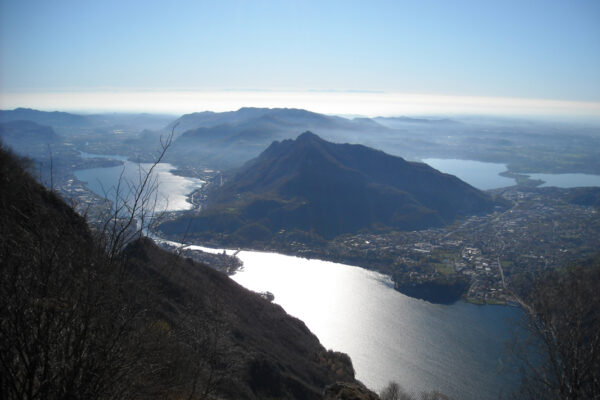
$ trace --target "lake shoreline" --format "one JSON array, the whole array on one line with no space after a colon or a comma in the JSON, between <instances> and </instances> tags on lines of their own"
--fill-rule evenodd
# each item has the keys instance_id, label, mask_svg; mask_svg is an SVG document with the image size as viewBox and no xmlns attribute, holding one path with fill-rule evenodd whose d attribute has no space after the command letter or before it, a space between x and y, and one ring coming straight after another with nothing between
<instances>
[{"instance_id":1,"label":"lake shoreline","mask_svg":"<svg viewBox=\"0 0 600 400\"><path fill-rule=\"evenodd\" d=\"M289 305L290 290L284 290L268 284L262 289L244 285L250 290L273 293L276 303L281 305L291 314L304 321L327 347L341 350L350 354L356 366L357 376L375 388L381 388L392 378L414 391L437 389L459 398L472 399L479 398L492 399L498 388L504 387L507 381L491 373L498 365L497 359L501 357L504 340L508 339L509 326L504 323L505 318L519 316L513 307L496 307L476 306L462 299L450 305L435 304L403 295L400 291L394 290L392 278L383 271L384 259L377 263L367 258L355 259L328 256L322 248L312 252L293 251L275 245L259 246L221 246L215 241L194 240L198 243L216 247L232 247L242 250L238 258L244 262L244 267L237 266L232 278L238 282L257 267L249 260L276 260L273 272L266 274L273 279L291 279L286 275L291 263L300 263L298 279L291 278L293 289L300 291L295 301L301 305L310 302L317 303L314 314L303 313ZM315 292L315 285L322 285L325 296L319 300ZM325 275L329 269L336 270L339 275L329 277ZM324 269L303 268L307 266L328 266ZM341 277L354 276L354 281L349 282ZM370 335L378 335L375 343ZM436 359L435 365L426 361ZM475 375L464 371L478 371ZM374 348L376 342L384 345ZM190 211L177 211L178 215ZM347 294L339 298L341 291ZM182 237L172 236L176 241ZM392 327L383 328L392 322Z\"/></svg>"},{"instance_id":2,"label":"lake shoreline","mask_svg":"<svg viewBox=\"0 0 600 400\"><path fill-rule=\"evenodd\" d=\"M239 255L245 266L231 278L245 287L258 293L272 292L275 302L283 307L290 314L305 322L327 348L346 352L352 359L356 369L357 378L375 390L381 389L390 379L395 380L411 391L438 390L456 398L492 400L501 388L512 387L516 383L512 374L504 368L510 362L504 352L504 342L510 339L513 325L506 321L518 319L522 313L518 308L474 305L462 299L452 304L435 304L407 296L393 289L393 283L388 275L356 266L262 251L241 250Z\"/></svg>"},{"instance_id":3,"label":"lake shoreline","mask_svg":"<svg viewBox=\"0 0 600 400\"><path fill-rule=\"evenodd\" d=\"M262 246L233 246L233 248L221 245L213 241L208 243L204 242L199 242L182 244L183 249L193 246L213 249L217 251L225 250L229 252L237 253L242 251L277 254L311 260L330 262L363 269L367 271L376 272L384 275L388 277L392 283L391 287L396 291L409 297L426 301L432 304L449 305L461 301L476 305L509 305L509 302L497 299L487 299L483 302L481 299L471 298L465 295L468 290L468 285L466 287L449 282L438 282L432 281L417 285L403 285L394 281L391 275L381 268L369 268L364 265L373 265L374 260L359 262L355 260L341 257L336 257L328 256L324 253L320 253L313 248L313 254L308 255L302 251L292 251L287 248L266 245ZM234 275L242 265L229 269L225 272L230 276ZM167 242L176 243L168 235L161 234L161 240ZM445 292L443 296L432 292L438 290Z\"/></svg>"}]
</instances>

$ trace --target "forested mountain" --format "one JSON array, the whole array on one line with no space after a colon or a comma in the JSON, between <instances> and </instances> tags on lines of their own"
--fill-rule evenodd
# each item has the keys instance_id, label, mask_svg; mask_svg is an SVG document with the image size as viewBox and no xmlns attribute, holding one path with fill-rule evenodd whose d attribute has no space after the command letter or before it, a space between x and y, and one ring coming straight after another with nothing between
<instances>
[{"instance_id":1,"label":"forested mountain","mask_svg":"<svg viewBox=\"0 0 600 400\"><path fill-rule=\"evenodd\" d=\"M105 232L91 231L83 219L53 193L35 182L22 168L23 161L0 149L0 309L0 391L6 399L29 398L143 399L186 398L263 399L268 398L321 399L326 387L339 381L360 389L348 356L326 350L302 322L286 314L282 308L243 288L224 275L206 266L164 251L148 239L141 238L116 252Z\"/></svg>"},{"instance_id":2,"label":"forested mountain","mask_svg":"<svg viewBox=\"0 0 600 400\"><path fill-rule=\"evenodd\" d=\"M491 197L453 176L441 173L425 164L410 162L361 145L339 144L330 143L309 132L305 132L296 139L272 143L260 156L246 164L226 183L212 192L207 210L188 224L189 218L163 224L162 229L170 234L185 226L191 233L207 231L221 232L267 238L281 229L290 230L295 229L315 233L325 238L358 231L387 229L412 230L444 225L461 216L492 211L496 205Z\"/></svg>"}]
</instances>

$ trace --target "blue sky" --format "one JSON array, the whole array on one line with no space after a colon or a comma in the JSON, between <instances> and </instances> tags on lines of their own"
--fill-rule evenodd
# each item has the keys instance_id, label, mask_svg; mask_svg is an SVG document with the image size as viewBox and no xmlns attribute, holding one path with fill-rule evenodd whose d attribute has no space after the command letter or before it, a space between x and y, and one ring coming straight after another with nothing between
<instances>
[{"instance_id":1,"label":"blue sky","mask_svg":"<svg viewBox=\"0 0 600 400\"><path fill-rule=\"evenodd\" d=\"M600 103L600 1L454 0L414 1L165 1L0 0L0 87L3 106L28 98L24 94L168 91L220 92L237 93L243 92L330 93L344 92L373 93L397 93L453 97L460 96L587 102Z\"/></svg>"}]
</instances>

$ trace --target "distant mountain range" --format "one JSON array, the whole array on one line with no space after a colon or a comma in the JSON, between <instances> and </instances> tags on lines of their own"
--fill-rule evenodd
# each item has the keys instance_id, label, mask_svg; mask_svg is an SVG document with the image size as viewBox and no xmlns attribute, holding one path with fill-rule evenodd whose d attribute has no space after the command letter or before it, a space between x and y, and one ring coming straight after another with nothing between
<instances>
[{"instance_id":1,"label":"distant mountain range","mask_svg":"<svg viewBox=\"0 0 600 400\"><path fill-rule=\"evenodd\" d=\"M85 116L63 112L53 111L55 112L48 112L25 108L18 108L13 110L2 110L0 113L0 122L19 121L31 121L43 125L55 127L70 126L87 126L91 124Z\"/></svg>"},{"instance_id":2,"label":"distant mountain range","mask_svg":"<svg viewBox=\"0 0 600 400\"><path fill-rule=\"evenodd\" d=\"M173 116L143 113L136 114L124 113L88 114L83 115L65 112L54 111L50 112L26 108L17 108L13 110L0 110L0 123L16 121L29 121L56 129L63 128L71 129L76 128L96 128L100 127L123 128L135 129L139 130L146 129L159 129L163 128L165 124L172 120Z\"/></svg>"},{"instance_id":3,"label":"distant mountain range","mask_svg":"<svg viewBox=\"0 0 600 400\"><path fill-rule=\"evenodd\" d=\"M435 152L437 147L432 138L433 131L443 128L445 134L453 125L462 126L451 120L401 117L349 118L321 114L301 109L279 108L251 108L245 107L235 111L221 112L206 111L182 115L178 118L168 115L115 113L93 114L78 114L54 111L50 112L24 108L9 110L0 110L0 123L19 121L29 121L52 128L66 143L93 153L126 154L133 158L150 162L162 140L173 130L175 139L170 148L165 160L178 166L196 168L200 166L222 170L239 167L249 160L259 155L271 142L294 138L300 133L308 130L318 132L325 139L336 142L358 143L414 158L416 149L420 155Z\"/></svg>"},{"instance_id":4,"label":"distant mountain range","mask_svg":"<svg viewBox=\"0 0 600 400\"><path fill-rule=\"evenodd\" d=\"M461 216L492 211L496 205L492 198L455 177L438 171L425 164L410 162L361 145L329 143L311 132L304 132L295 140L274 141L260 156L249 162L221 187L215 189L210 195L210 202L205 212L193 219L185 218L163 224L161 229L170 234L187 228L190 233L207 232L224 233L236 236L241 240L267 240L281 229L311 232L327 239L346 233L352 233L364 230L413 230L445 225Z\"/></svg>"},{"instance_id":5,"label":"distant mountain range","mask_svg":"<svg viewBox=\"0 0 600 400\"><path fill-rule=\"evenodd\" d=\"M431 125L449 125L458 124L458 122L454 120L446 118L424 118L402 117L377 117L372 120L383 125L390 128L398 128L405 127L408 125L422 124Z\"/></svg>"},{"instance_id":6,"label":"distant mountain range","mask_svg":"<svg viewBox=\"0 0 600 400\"><path fill-rule=\"evenodd\" d=\"M361 117L349 118L320 114L301 109L269 108L242 108L238 110L218 113L209 111L187 114L178 117L166 115L109 113L92 115L42 111L22 108L11 110L0 110L0 123L15 121L29 121L52 128L71 147L93 153L126 155L131 158L147 162L152 161L161 142L174 127L175 139L164 160L189 171L204 168L222 170L239 167L262 152L271 142L291 139L307 130L317 132L324 139L340 143L358 143L409 159L448 158L507 164L512 172L577 173L599 174L600 169L598 151L600 144L597 125L556 124L548 122L482 117L462 117L455 119L440 117L412 117L402 116L365 118Z\"/></svg>"},{"instance_id":7,"label":"distant mountain range","mask_svg":"<svg viewBox=\"0 0 600 400\"><path fill-rule=\"evenodd\" d=\"M321 129L350 129L365 128L365 123L373 128L384 129L386 128L371 119L365 118L348 119L336 116L330 116L301 109L285 108L259 108L245 107L235 111L217 113L208 111L198 113L186 114L167 126L167 130L178 124L178 129L181 133L200 128L209 128L222 125L227 125L233 127L246 126L255 122L264 122L288 128Z\"/></svg>"},{"instance_id":8,"label":"distant mountain range","mask_svg":"<svg viewBox=\"0 0 600 400\"><path fill-rule=\"evenodd\" d=\"M172 147L172 157L190 162L201 160L224 168L236 167L256 156L273 141L293 138L303 131L310 130L321 132L326 138L333 139L344 138L348 141L349 136L363 137L373 133L388 132L388 128L370 119L358 118L351 120L335 116L329 116L299 109L242 108L237 111L219 113L205 112L184 115L165 128L170 129L176 126L176 139Z\"/></svg>"}]
</instances>

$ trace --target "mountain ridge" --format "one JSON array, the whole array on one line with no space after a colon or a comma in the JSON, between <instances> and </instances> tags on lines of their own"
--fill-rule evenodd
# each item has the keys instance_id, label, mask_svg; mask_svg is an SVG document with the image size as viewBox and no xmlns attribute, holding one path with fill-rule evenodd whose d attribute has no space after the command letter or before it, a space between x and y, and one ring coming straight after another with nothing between
<instances>
[{"instance_id":1,"label":"mountain ridge","mask_svg":"<svg viewBox=\"0 0 600 400\"><path fill-rule=\"evenodd\" d=\"M166 127L171 128L178 124L172 149L172 155L174 159L192 164L200 158L206 163L214 165L217 169L227 169L241 166L245 162L259 155L261 151L274 141L294 138L301 132L308 130L318 131L331 140L350 134L358 138L378 132L389 132L388 128L372 120L357 119L353 120L340 117L321 114L301 109L289 108L242 108L238 110L219 113L209 112L186 114Z\"/></svg>"},{"instance_id":2,"label":"mountain ridge","mask_svg":"<svg viewBox=\"0 0 600 400\"><path fill-rule=\"evenodd\" d=\"M12 141L25 142L34 141L44 143L54 142L60 139L52 127L43 125L29 120L14 120L11 121L0 123L0 137L6 141Z\"/></svg>"},{"instance_id":3,"label":"mountain ridge","mask_svg":"<svg viewBox=\"0 0 600 400\"><path fill-rule=\"evenodd\" d=\"M186 398L263 399L267 398L322 399L328 386L345 381L361 392L368 392L355 378L351 360L347 355L325 349L302 321L287 314L281 307L242 287L225 275L207 266L165 251L146 237L129 243L115 258L106 254L102 235L94 236L84 219L53 192L43 187L22 169L20 160L0 147L0 269L0 289L5 303L0 310L0 389L10 398L34 397L31 393L42 398Z\"/></svg>"},{"instance_id":4,"label":"mountain ridge","mask_svg":"<svg viewBox=\"0 0 600 400\"><path fill-rule=\"evenodd\" d=\"M233 126L250 120L259 119L264 117L278 119L281 121L289 124L294 122L303 124L312 123L326 124L334 122L346 122L351 124L351 120L334 116L330 116L296 108L267 108L243 107L235 111L217 112L208 111L185 114L165 127L166 130L171 130L174 125L177 124L182 133L191 130L199 128L208 128L223 124L228 124Z\"/></svg>"},{"instance_id":5,"label":"mountain ridge","mask_svg":"<svg viewBox=\"0 0 600 400\"><path fill-rule=\"evenodd\" d=\"M86 126L90 125L90 121L86 117L81 115L58 111L47 112L28 108L17 108L13 110L0 110L0 122L5 122L22 120L31 121L39 124L53 127L72 126Z\"/></svg>"},{"instance_id":6,"label":"mountain ridge","mask_svg":"<svg viewBox=\"0 0 600 400\"><path fill-rule=\"evenodd\" d=\"M211 192L206 210L200 214L198 224L193 224L190 229L209 230L215 219L228 220L227 227L220 230L231 234L232 229L240 229L253 224L269 236L281 229L296 229L315 233L324 238L330 239L341 234L358 232L362 229L371 230L391 229L412 230L445 225L461 216L492 211L496 205L490 196L476 189L455 177L438 171L425 164L412 162L360 145L331 143L308 131L291 140L275 141L256 158L245 164L221 187L216 188ZM177 223L169 222L161 226L168 231L174 229Z\"/></svg>"}]
</instances>

